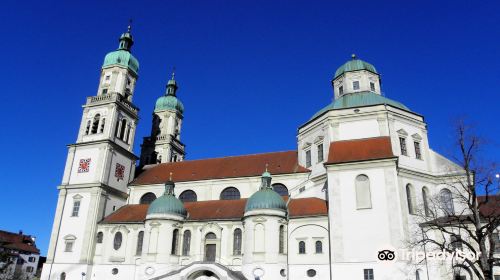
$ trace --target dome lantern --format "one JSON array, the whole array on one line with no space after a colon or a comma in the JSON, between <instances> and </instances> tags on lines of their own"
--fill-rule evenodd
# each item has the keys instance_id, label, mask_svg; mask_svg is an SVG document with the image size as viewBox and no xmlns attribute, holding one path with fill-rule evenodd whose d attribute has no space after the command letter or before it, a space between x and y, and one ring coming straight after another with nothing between
<instances>
[{"instance_id":1,"label":"dome lantern","mask_svg":"<svg viewBox=\"0 0 500 280\"><path fill-rule=\"evenodd\" d=\"M170 173L170 179L165 184L165 190L164 194L153 201L150 205L147 212L147 216L153 215L157 216L158 215L173 215L180 216L184 218L187 217L187 212L182 202L177 198L175 196L174 192L175 184L172 180L172 173Z\"/></svg>"},{"instance_id":2,"label":"dome lantern","mask_svg":"<svg viewBox=\"0 0 500 280\"><path fill-rule=\"evenodd\" d=\"M264 210L268 209L286 211L287 207L285 202L281 196L271 188L271 182L272 179L271 174L267 170L266 166L266 171L262 174L261 179L261 185L259 190L250 197L247 201L245 208L245 212L253 210Z\"/></svg>"}]
</instances>

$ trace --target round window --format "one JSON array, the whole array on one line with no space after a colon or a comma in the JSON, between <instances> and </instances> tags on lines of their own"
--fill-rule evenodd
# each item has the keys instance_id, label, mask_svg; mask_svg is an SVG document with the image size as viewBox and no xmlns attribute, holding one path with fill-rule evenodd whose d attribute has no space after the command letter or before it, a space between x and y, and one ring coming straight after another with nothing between
<instances>
[{"instance_id":1,"label":"round window","mask_svg":"<svg viewBox=\"0 0 500 280\"><path fill-rule=\"evenodd\" d=\"M316 271L314 269L311 269L307 270L307 275L308 277L312 277L316 276Z\"/></svg>"},{"instance_id":2,"label":"round window","mask_svg":"<svg viewBox=\"0 0 500 280\"><path fill-rule=\"evenodd\" d=\"M112 274L114 275L118 274L118 269L117 268L113 268L112 270Z\"/></svg>"},{"instance_id":3,"label":"round window","mask_svg":"<svg viewBox=\"0 0 500 280\"><path fill-rule=\"evenodd\" d=\"M286 277L286 273L285 269L281 269L280 271L280 275L284 277Z\"/></svg>"}]
</instances>

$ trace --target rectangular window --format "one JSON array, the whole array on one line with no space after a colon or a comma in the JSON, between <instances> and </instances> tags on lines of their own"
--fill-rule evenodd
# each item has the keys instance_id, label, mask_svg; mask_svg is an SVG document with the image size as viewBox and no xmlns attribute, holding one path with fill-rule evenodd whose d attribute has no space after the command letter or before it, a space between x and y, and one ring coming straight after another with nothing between
<instances>
[{"instance_id":1,"label":"rectangular window","mask_svg":"<svg viewBox=\"0 0 500 280\"><path fill-rule=\"evenodd\" d=\"M105 75L105 80L108 81L109 81L110 77L108 74L106 77Z\"/></svg>"},{"instance_id":2,"label":"rectangular window","mask_svg":"<svg viewBox=\"0 0 500 280\"><path fill-rule=\"evenodd\" d=\"M65 246L65 252L72 252L74 242L72 241L66 241Z\"/></svg>"},{"instance_id":3,"label":"rectangular window","mask_svg":"<svg viewBox=\"0 0 500 280\"><path fill-rule=\"evenodd\" d=\"M33 267L29 266L27 267L26 268L26 272L33 272Z\"/></svg>"},{"instance_id":4,"label":"rectangular window","mask_svg":"<svg viewBox=\"0 0 500 280\"><path fill-rule=\"evenodd\" d=\"M318 151L318 162L323 162L324 158L323 153L323 144L319 144L317 147Z\"/></svg>"},{"instance_id":5,"label":"rectangular window","mask_svg":"<svg viewBox=\"0 0 500 280\"><path fill-rule=\"evenodd\" d=\"M301 187L300 189L299 187L299 193L301 193L305 191L305 187Z\"/></svg>"},{"instance_id":6,"label":"rectangular window","mask_svg":"<svg viewBox=\"0 0 500 280\"><path fill-rule=\"evenodd\" d=\"M343 95L343 86L340 86L339 89L339 95Z\"/></svg>"},{"instance_id":7,"label":"rectangular window","mask_svg":"<svg viewBox=\"0 0 500 280\"><path fill-rule=\"evenodd\" d=\"M72 215L70 216L77 217L79 213L80 204L80 201L78 200L76 201L74 201L72 212Z\"/></svg>"},{"instance_id":8,"label":"rectangular window","mask_svg":"<svg viewBox=\"0 0 500 280\"><path fill-rule=\"evenodd\" d=\"M360 87L359 82L360 81L354 81L353 84L353 90L359 90Z\"/></svg>"},{"instance_id":9,"label":"rectangular window","mask_svg":"<svg viewBox=\"0 0 500 280\"><path fill-rule=\"evenodd\" d=\"M102 89L102 94L107 94L108 90L109 89Z\"/></svg>"},{"instance_id":10,"label":"rectangular window","mask_svg":"<svg viewBox=\"0 0 500 280\"><path fill-rule=\"evenodd\" d=\"M370 87L371 91L375 91L375 84L372 82L370 82Z\"/></svg>"},{"instance_id":11,"label":"rectangular window","mask_svg":"<svg viewBox=\"0 0 500 280\"><path fill-rule=\"evenodd\" d=\"M307 150L306 153L306 167L310 167L311 165L311 150Z\"/></svg>"},{"instance_id":12,"label":"rectangular window","mask_svg":"<svg viewBox=\"0 0 500 280\"><path fill-rule=\"evenodd\" d=\"M374 280L374 274L373 269L364 269L364 280Z\"/></svg>"},{"instance_id":13,"label":"rectangular window","mask_svg":"<svg viewBox=\"0 0 500 280\"><path fill-rule=\"evenodd\" d=\"M415 155L417 159L422 159L420 144L420 143L415 141L414 144L415 151Z\"/></svg>"},{"instance_id":14,"label":"rectangular window","mask_svg":"<svg viewBox=\"0 0 500 280\"><path fill-rule=\"evenodd\" d=\"M399 137L400 147L401 151L401 155L403 155L407 156L407 154L406 139L403 137Z\"/></svg>"}]
</instances>

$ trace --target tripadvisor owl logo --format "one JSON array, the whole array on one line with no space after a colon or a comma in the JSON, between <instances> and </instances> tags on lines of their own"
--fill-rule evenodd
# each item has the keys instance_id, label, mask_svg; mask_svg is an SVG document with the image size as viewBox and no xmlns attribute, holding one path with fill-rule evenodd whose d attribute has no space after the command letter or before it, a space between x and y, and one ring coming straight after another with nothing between
<instances>
[{"instance_id":1,"label":"tripadvisor owl logo","mask_svg":"<svg viewBox=\"0 0 500 280\"><path fill-rule=\"evenodd\" d=\"M383 249L377 250L377 259L382 262L389 262L398 260L401 261L414 261L418 263L424 260L431 261L435 260L439 261L443 261L447 259L462 261L468 260L477 262L479 255L469 251L456 250L452 251L441 250L435 251L422 251L414 249L411 250L407 249L395 249L388 246Z\"/></svg>"},{"instance_id":2,"label":"tripadvisor owl logo","mask_svg":"<svg viewBox=\"0 0 500 280\"><path fill-rule=\"evenodd\" d=\"M393 251L388 249L384 249L380 251L379 250L377 256L380 261L390 261L394 260L396 255L395 256L395 251Z\"/></svg>"}]
</instances>

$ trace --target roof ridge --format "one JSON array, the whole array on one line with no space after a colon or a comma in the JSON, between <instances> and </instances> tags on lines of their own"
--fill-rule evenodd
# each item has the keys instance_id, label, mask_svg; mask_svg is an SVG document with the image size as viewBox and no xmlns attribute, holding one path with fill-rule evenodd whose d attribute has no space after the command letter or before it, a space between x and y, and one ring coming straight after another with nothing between
<instances>
[{"instance_id":1,"label":"roof ridge","mask_svg":"<svg viewBox=\"0 0 500 280\"><path fill-rule=\"evenodd\" d=\"M198 159L189 160L185 160L177 162L169 162L161 163L153 166L168 165L166 164L181 163L190 162L207 160L222 159L228 158L243 157L256 156L260 155L273 154L279 153L296 152L296 150L287 150L285 151L268 152L249 154L240 155L236 155L217 157L213 157Z\"/></svg>"}]
</instances>

